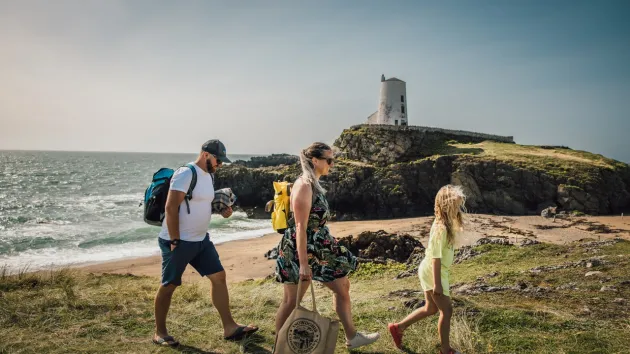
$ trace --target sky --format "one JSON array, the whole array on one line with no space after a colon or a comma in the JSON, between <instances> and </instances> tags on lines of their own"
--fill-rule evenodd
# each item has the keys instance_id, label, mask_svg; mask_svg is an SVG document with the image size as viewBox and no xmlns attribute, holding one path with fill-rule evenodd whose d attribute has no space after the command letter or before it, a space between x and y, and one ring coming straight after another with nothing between
<instances>
[{"instance_id":1,"label":"sky","mask_svg":"<svg viewBox=\"0 0 630 354\"><path fill-rule=\"evenodd\" d=\"M406 80L409 124L514 136L516 143L562 145L630 162L630 1L452 1L236 1L91 1L58 1L0 0L0 149L168 152L197 152L205 139L220 138L230 154L296 153L314 141L332 142L347 127L364 122L377 109L381 74Z\"/></svg>"}]
</instances>

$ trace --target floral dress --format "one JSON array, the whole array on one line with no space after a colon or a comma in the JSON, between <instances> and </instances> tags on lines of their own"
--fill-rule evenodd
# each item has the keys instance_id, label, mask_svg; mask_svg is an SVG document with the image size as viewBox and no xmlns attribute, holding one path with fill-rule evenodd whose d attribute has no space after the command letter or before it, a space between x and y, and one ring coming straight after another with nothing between
<instances>
[{"instance_id":1,"label":"floral dress","mask_svg":"<svg viewBox=\"0 0 630 354\"><path fill-rule=\"evenodd\" d=\"M357 259L346 247L339 245L337 241L330 233L328 228L325 224L330 216L329 206L324 194L318 193L313 202L308 220L307 231L307 247L308 261L312 271L313 279L322 282L330 282L344 277L357 268ZM291 213L287 228L278 246L278 257L276 261L276 281L283 283L290 283L297 284L299 280L299 264L296 240L296 227L293 213Z\"/></svg>"}]
</instances>

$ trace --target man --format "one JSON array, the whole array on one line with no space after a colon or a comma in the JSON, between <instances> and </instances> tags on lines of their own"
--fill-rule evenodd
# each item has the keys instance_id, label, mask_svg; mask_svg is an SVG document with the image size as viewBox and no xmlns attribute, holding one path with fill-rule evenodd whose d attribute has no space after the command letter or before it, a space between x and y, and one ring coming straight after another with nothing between
<instances>
[{"instance_id":1,"label":"man","mask_svg":"<svg viewBox=\"0 0 630 354\"><path fill-rule=\"evenodd\" d=\"M214 245L210 240L207 232L211 217L214 194L213 173L225 162L232 162L227 158L224 144L217 140L210 140L203 144L197 160L191 165L196 169L197 181L187 206L184 201L193 177L192 170L188 167L182 167L175 172L170 183L170 188L165 207L165 215L158 241L162 254L162 282L155 297L155 310L156 332L153 337L153 343L168 346L176 346L180 343L169 335L166 326L166 319L173 293L177 286L181 285L181 277L187 265L192 265L200 275L208 277L212 284L211 294L213 303L220 315L224 330L224 340L238 340L257 331L258 327L238 325L233 319L229 307L229 298L225 273ZM221 215L226 218L232 214L232 208L225 208Z\"/></svg>"}]
</instances>

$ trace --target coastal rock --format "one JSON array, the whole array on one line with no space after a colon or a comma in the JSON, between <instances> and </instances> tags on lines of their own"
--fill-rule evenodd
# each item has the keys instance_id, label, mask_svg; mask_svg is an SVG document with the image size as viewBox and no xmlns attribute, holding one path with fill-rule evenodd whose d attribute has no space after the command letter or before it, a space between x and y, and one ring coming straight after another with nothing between
<instances>
[{"instance_id":1,"label":"coastal rock","mask_svg":"<svg viewBox=\"0 0 630 354\"><path fill-rule=\"evenodd\" d=\"M520 246L523 247L535 245L542 243L536 240L530 239L525 239L520 242Z\"/></svg>"},{"instance_id":2,"label":"coastal rock","mask_svg":"<svg viewBox=\"0 0 630 354\"><path fill-rule=\"evenodd\" d=\"M590 271L592 272L588 272L585 274L585 278L586 277L598 276L603 275L603 272L599 271Z\"/></svg>"},{"instance_id":3,"label":"coastal rock","mask_svg":"<svg viewBox=\"0 0 630 354\"><path fill-rule=\"evenodd\" d=\"M296 164L299 160L298 156L287 154L274 154L267 156L255 156L251 157L249 161L239 160L235 161L231 164L243 166L251 168L266 167L288 165Z\"/></svg>"},{"instance_id":4,"label":"coastal rock","mask_svg":"<svg viewBox=\"0 0 630 354\"><path fill-rule=\"evenodd\" d=\"M422 307L425 306L426 302L426 300L422 299L409 299L411 300L404 301L403 305L409 310L414 310Z\"/></svg>"},{"instance_id":5,"label":"coastal rock","mask_svg":"<svg viewBox=\"0 0 630 354\"><path fill-rule=\"evenodd\" d=\"M577 290L577 284L573 282L565 284L564 284L560 286L556 287L556 290Z\"/></svg>"},{"instance_id":6,"label":"coastal rock","mask_svg":"<svg viewBox=\"0 0 630 354\"><path fill-rule=\"evenodd\" d=\"M407 235L390 234L382 230L374 232L368 231L360 233L356 238L351 235L346 237L337 239L340 246L344 246L356 256L357 256L360 262L370 262L382 264L386 264L392 261L402 263L412 264L419 263L424 255L424 246L414 237ZM277 259L279 250L275 247L264 254L267 259Z\"/></svg>"},{"instance_id":7,"label":"coastal rock","mask_svg":"<svg viewBox=\"0 0 630 354\"><path fill-rule=\"evenodd\" d=\"M483 253L476 249L472 246L465 246L457 249L455 255L454 259L454 263L457 264L462 263L462 262L473 258Z\"/></svg>"},{"instance_id":8,"label":"coastal rock","mask_svg":"<svg viewBox=\"0 0 630 354\"><path fill-rule=\"evenodd\" d=\"M412 252L409 257L405 263L408 269L400 273L394 279L400 279L417 275L420 263L421 263L425 256L425 248L421 247L416 247Z\"/></svg>"},{"instance_id":9,"label":"coastal rock","mask_svg":"<svg viewBox=\"0 0 630 354\"><path fill-rule=\"evenodd\" d=\"M604 286L600 289L600 292L616 292L618 291L617 287L608 285Z\"/></svg>"},{"instance_id":10,"label":"coastal rock","mask_svg":"<svg viewBox=\"0 0 630 354\"><path fill-rule=\"evenodd\" d=\"M608 263L601 258L593 258L589 259L583 259L578 261L559 264L555 265L541 266L533 268L528 271L529 273L538 274L556 270L572 268L581 267L591 268L587 266L590 264L592 268L594 264L598 266Z\"/></svg>"},{"instance_id":11,"label":"coastal rock","mask_svg":"<svg viewBox=\"0 0 630 354\"><path fill-rule=\"evenodd\" d=\"M458 132L432 128L418 127L400 127L357 125L345 130L340 137L336 140L334 145L340 149L339 156L345 158L372 164L384 166L389 164L416 160L420 158L428 157L440 152L452 141L463 143L480 143L487 140L495 140L513 144L513 139L509 137L494 136L475 133Z\"/></svg>"},{"instance_id":12,"label":"coastal rock","mask_svg":"<svg viewBox=\"0 0 630 354\"><path fill-rule=\"evenodd\" d=\"M385 128L360 126L344 130L335 143L339 158L328 176L324 176L321 181L327 192L327 199L338 220L353 220L419 216L432 214L434 197L441 186L450 183L462 185L467 195L467 207L472 212L516 215L539 214L542 207L557 206L555 217L571 217L566 211L576 211L592 215L618 213L630 206L630 167L626 164L596 155L565 149L535 151L526 158L518 158L520 148L524 154L536 148L493 142L493 154L485 155L483 144L466 147L466 144L479 142L476 137L425 130ZM244 209L264 206L273 196L272 182L279 180L295 180L301 172L299 163L275 165L270 162L256 168L234 163L217 170L215 188L230 187L238 197L237 204ZM549 158L554 161L551 166L548 162ZM568 156L565 160L556 156Z\"/></svg>"},{"instance_id":13,"label":"coastal rock","mask_svg":"<svg viewBox=\"0 0 630 354\"><path fill-rule=\"evenodd\" d=\"M382 230L374 232L368 231L360 233L358 236L354 237L352 235L338 239L339 244L344 246L349 249L352 253L364 259L368 259L372 260L380 257L401 263L407 262L414 251L417 255L424 247L417 238L407 235L390 234Z\"/></svg>"},{"instance_id":14,"label":"coastal rock","mask_svg":"<svg viewBox=\"0 0 630 354\"><path fill-rule=\"evenodd\" d=\"M489 238L485 237L477 240L474 245L476 246L488 244L505 245L511 245L511 242L506 238Z\"/></svg>"},{"instance_id":15,"label":"coastal rock","mask_svg":"<svg viewBox=\"0 0 630 354\"><path fill-rule=\"evenodd\" d=\"M466 284L456 285L451 288L451 292L455 294L462 295L477 295L483 293L496 292L510 290L514 288L506 286L494 286L483 283L464 283Z\"/></svg>"}]
</instances>

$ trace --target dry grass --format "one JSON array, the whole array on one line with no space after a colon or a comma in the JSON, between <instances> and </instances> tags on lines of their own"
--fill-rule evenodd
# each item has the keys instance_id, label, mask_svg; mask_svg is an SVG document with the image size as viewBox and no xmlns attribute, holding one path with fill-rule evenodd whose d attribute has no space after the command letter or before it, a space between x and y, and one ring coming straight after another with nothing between
<instances>
[{"instance_id":1,"label":"dry grass","mask_svg":"<svg viewBox=\"0 0 630 354\"><path fill-rule=\"evenodd\" d=\"M490 157L518 162L531 162L532 159L538 159L542 162L547 160L564 162L570 164L584 164L596 167L605 168L616 168L620 162L606 158L604 156L582 151L560 148L544 148L536 146L532 146L500 143L496 142L487 141L479 144L453 144L452 146L462 149L472 149L477 148L483 151L479 156L484 157Z\"/></svg>"},{"instance_id":2,"label":"dry grass","mask_svg":"<svg viewBox=\"0 0 630 354\"><path fill-rule=\"evenodd\" d=\"M168 321L170 332L184 344L177 350L155 347L150 341L153 330L153 299L158 283L157 279L124 275L93 275L64 270L59 272L7 274L0 272L0 353L138 353L167 352L210 353L269 353L273 342L273 319L283 291L279 285L270 281L252 281L230 285L234 317L242 323L257 323L261 328L260 334L240 343L224 342L218 316L210 301L208 283L184 285L176 291ZM497 271L499 275L487 280L490 284L501 285L524 281L533 286L550 287L550 292L541 295L510 291L467 296L454 295L454 313L451 338L453 345L465 353L624 353L630 340L630 311L627 304L615 303L616 298L630 299L630 286L619 284L630 279L630 242L621 242L613 246L603 247L597 255L609 261L596 269L606 274L605 284L617 285L617 292L599 292L602 278L584 277L585 268L573 268L537 274L521 271L543 264L556 264L593 256L585 255L583 247L538 245L525 248L489 245L483 246L486 252L481 256L454 266L452 282L473 282L476 278ZM388 322L401 320L411 311L403 304L412 299L388 295L394 291L406 289L420 290L416 277L393 280L401 266L364 266L351 277L354 316L358 329L366 331L380 331L383 339L361 352L366 353L396 353L386 328ZM436 353L439 343L437 331L437 315L417 323L406 332L404 342L408 353ZM318 307L324 316L334 317L331 292L318 285L316 292ZM557 286L569 282L576 282L580 290L553 290ZM343 331L340 331L337 353L343 353ZM585 306L591 309L587 315L582 312Z\"/></svg>"}]
</instances>

